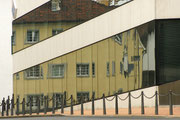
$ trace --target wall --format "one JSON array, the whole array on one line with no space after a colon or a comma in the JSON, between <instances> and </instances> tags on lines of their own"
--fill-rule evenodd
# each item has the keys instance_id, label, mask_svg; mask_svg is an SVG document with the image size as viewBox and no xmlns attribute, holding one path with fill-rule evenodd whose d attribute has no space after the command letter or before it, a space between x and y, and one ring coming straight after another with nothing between
<instances>
[{"instance_id":1,"label":"wall","mask_svg":"<svg viewBox=\"0 0 180 120\"><path fill-rule=\"evenodd\" d=\"M54 37L50 38L49 39L24 50L13 55L13 73L15 73L22 70L49 60L54 58L65 54L83 47L88 45L99 41L108 37L132 28L152 20L155 18L154 9L155 11L155 5L154 0L135 0L118 8L111 11L82 24ZM48 47L50 49L45 49Z\"/></svg>"}]
</instances>

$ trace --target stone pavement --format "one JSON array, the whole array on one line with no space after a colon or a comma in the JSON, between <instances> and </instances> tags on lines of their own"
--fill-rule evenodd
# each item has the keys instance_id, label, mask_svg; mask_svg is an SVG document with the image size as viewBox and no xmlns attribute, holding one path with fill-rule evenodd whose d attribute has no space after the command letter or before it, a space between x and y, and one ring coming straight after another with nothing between
<instances>
[{"instance_id":1,"label":"stone pavement","mask_svg":"<svg viewBox=\"0 0 180 120\"><path fill-rule=\"evenodd\" d=\"M173 109L173 115L169 115L169 106L162 106L160 107L159 108L159 115L155 115L155 109L154 107L150 108L148 107L147 109L145 106L145 114L143 115L141 115L141 108L132 108L132 114L130 115L128 115L128 110L127 108L123 108L119 109L119 114L117 115L115 113L115 109L107 109L106 111L106 116L116 116L116 117L119 116L150 116L154 117L155 116L159 116L170 117L170 118L174 117L178 117L180 120L180 106L174 106ZM53 115L52 112L48 112L45 116L44 113L39 113L41 114L37 115L35 113L30 116L29 114L26 114L25 117L31 117L31 116L35 117L39 116L37 117L47 116L71 116L70 113L70 111L64 111L64 114L61 114L60 111L62 110L59 110ZM95 114L94 116L105 116L105 115L103 115L103 110L95 110ZM91 110L85 110L84 112L84 116L92 116L91 114ZM73 117L74 116L81 116L81 112L80 110L78 111L74 111ZM15 117L24 117L21 115L17 116L9 116L10 118ZM2 118L1 115L0 118Z\"/></svg>"}]
</instances>

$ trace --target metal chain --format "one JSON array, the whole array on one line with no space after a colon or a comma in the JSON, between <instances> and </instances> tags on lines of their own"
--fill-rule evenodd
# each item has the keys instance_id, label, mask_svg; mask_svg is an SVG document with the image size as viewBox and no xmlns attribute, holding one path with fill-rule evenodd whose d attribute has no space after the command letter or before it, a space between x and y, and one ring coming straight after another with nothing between
<instances>
[{"instance_id":1,"label":"metal chain","mask_svg":"<svg viewBox=\"0 0 180 120\"><path fill-rule=\"evenodd\" d=\"M172 95L176 96L180 96L180 94L175 94L177 93L172 92Z\"/></svg>"},{"instance_id":2,"label":"metal chain","mask_svg":"<svg viewBox=\"0 0 180 120\"><path fill-rule=\"evenodd\" d=\"M114 100L115 96L111 99L106 98L107 101L111 101Z\"/></svg>"},{"instance_id":3,"label":"metal chain","mask_svg":"<svg viewBox=\"0 0 180 120\"><path fill-rule=\"evenodd\" d=\"M144 94L143 94L145 98L150 99L151 99L157 95L155 93L153 96L149 97Z\"/></svg>"},{"instance_id":4,"label":"metal chain","mask_svg":"<svg viewBox=\"0 0 180 120\"><path fill-rule=\"evenodd\" d=\"M141 97L141 93L139 96L135 97L132 95L131 96L132 98L137 99Z\"/></svg>"},{"instance_id":5,"label":"metal chain","mask_svg":"<svg viewBox=\"0 0 180 120\"><path fill-rule=\"evenodd\" d=\"M71 98L70 96L70 98L65 101L69 101Z\"/></svg>"},{"instance_id":6,"label":"metal chain","mask_svg":"<svg viewBox=\"0 0 180 120\"><path fill-rule=\"evenodd\" d=\"M169 93L167 94L159 94L158 92L158 95L164 97L169 95Z\"/></svg>"},{"instance_id":7,"label":"metal chain","mask_svg":"<svg viewBox=\"0 0 180 120\"><path fill-rule=\"evenodd\" d=\"M127 97L123 98L120 98L118 95L118 97L121 101L125 101L129 96L128 94Z\"/></svg>"}]
</instances>

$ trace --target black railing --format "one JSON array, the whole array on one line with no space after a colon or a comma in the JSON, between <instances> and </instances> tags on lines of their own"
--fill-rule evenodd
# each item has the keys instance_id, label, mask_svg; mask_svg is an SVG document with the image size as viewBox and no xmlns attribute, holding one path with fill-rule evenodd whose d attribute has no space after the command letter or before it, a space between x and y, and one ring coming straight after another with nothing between
<instances>
[{"instance_id":1,"label":"black railing","mask_svg":"<svg viewBox=\"0 0 180 120\"><path fill-rule=\"evenodd\" d=\"M95 94L93 93L91 100L85 101L85 99L82 95L81 97L81 101L75 101L72 94L70 97L71 98L66 99L66 96L64 95L61 96L61 100L56 100L54 95L50 98L46 97L48 96L41 97L37 97L36 101L33 101L31 96L30 98L29 96L29 100L27 103L24 97L20 103L19 96L16 100L16 103L12 94L12 98L8 97L5 101L5 99L4 97L1 103L0 101L1 115L2 116L9 116L9 115L13 116L14 115L14 111L17 116L21 114L21 115L25 115L27 114L32 115L32 113L34 113L39 114L40 112L46 114L48 113L46 112L52 112L52 114L55 114L55 110L60 109L61 109L61 113L64 113L64 108L69 107L70 107L70 114L73 115L74 113L73 106L76 105L81 105L81 115L84 115L84 103L87 102L92 102L92 115L96 114L95 113L95 101L98 99L95 99ZM106 115L106 101L110 101L109 102L114 100L115 110L115 114L119 114L118 102L119 100L122 101L128 100L128 114L132 114L132 99L137 99L141 98L141 114L145 114L145 110L144 103L145 98L148 99L154 99L155 103L155 115L157 115L159 114L158 107L159 109L158 100L158 96L161 97L168 97L169 105L169 115L173 115L173 96L180 96L180 94L177 94L171 91L168 92L168 94L160 94L156 91L154 95L150 96L146 96L143 91L142 91L140 95L138 96L133 96L130 91L125 98L121 98L118 94L115 94L113 97L112 95L110 100L107 95L106 98L104 93L101 98L103 102L102 106L103 110L103 114ZM33 106L35 103L36 108L34 110ZM51 104L51 109L49 105L49 104ZM20 105L22 109L20 110ZM43 101L43 105L42 107L42 103ZM11 114L8 113L12 112L11 113ZM61 101L60 103L58 102Z\"/></svg>"}]
</instances>

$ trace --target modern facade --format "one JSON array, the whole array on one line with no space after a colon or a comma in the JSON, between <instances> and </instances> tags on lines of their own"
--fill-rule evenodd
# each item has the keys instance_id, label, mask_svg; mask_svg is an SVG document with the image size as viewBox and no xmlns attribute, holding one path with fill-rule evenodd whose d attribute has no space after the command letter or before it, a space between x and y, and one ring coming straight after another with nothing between
<instances>
[{"instance_id":1,"label":"modern facade","mask_svg":"<svg viewBox=\"0 0 180 120\"><path fill-rule=\"evenodd\" d=\"M153 86L159 86L158 92L163 93L171 89L164 90L166 88L172 86L175 92L180 92L179 86L165 85L170 82L175 84L179 84L179 57L176 52L180 50L179 43L180 15L177 11L179 9L178 0L141 0L127 1L127 3L117 6L109 6L101 4L96 1L86 0L62 0L60 1L52 0L33 10L19 18L13 20L13 59L14 63L13 86L15 98L20 97L20 99L32 97L35 101L37 96L41 97L45 96L52 97L52 94L56 96L57 102L65 92L67 98L73 95L74 100L78 102L82 94L88 101L94 93L96 98L101 98L103 93L108 96L118 93L123 93ZM160 101L164 102L160 97Z\"/></svg>"}]
</instances>

